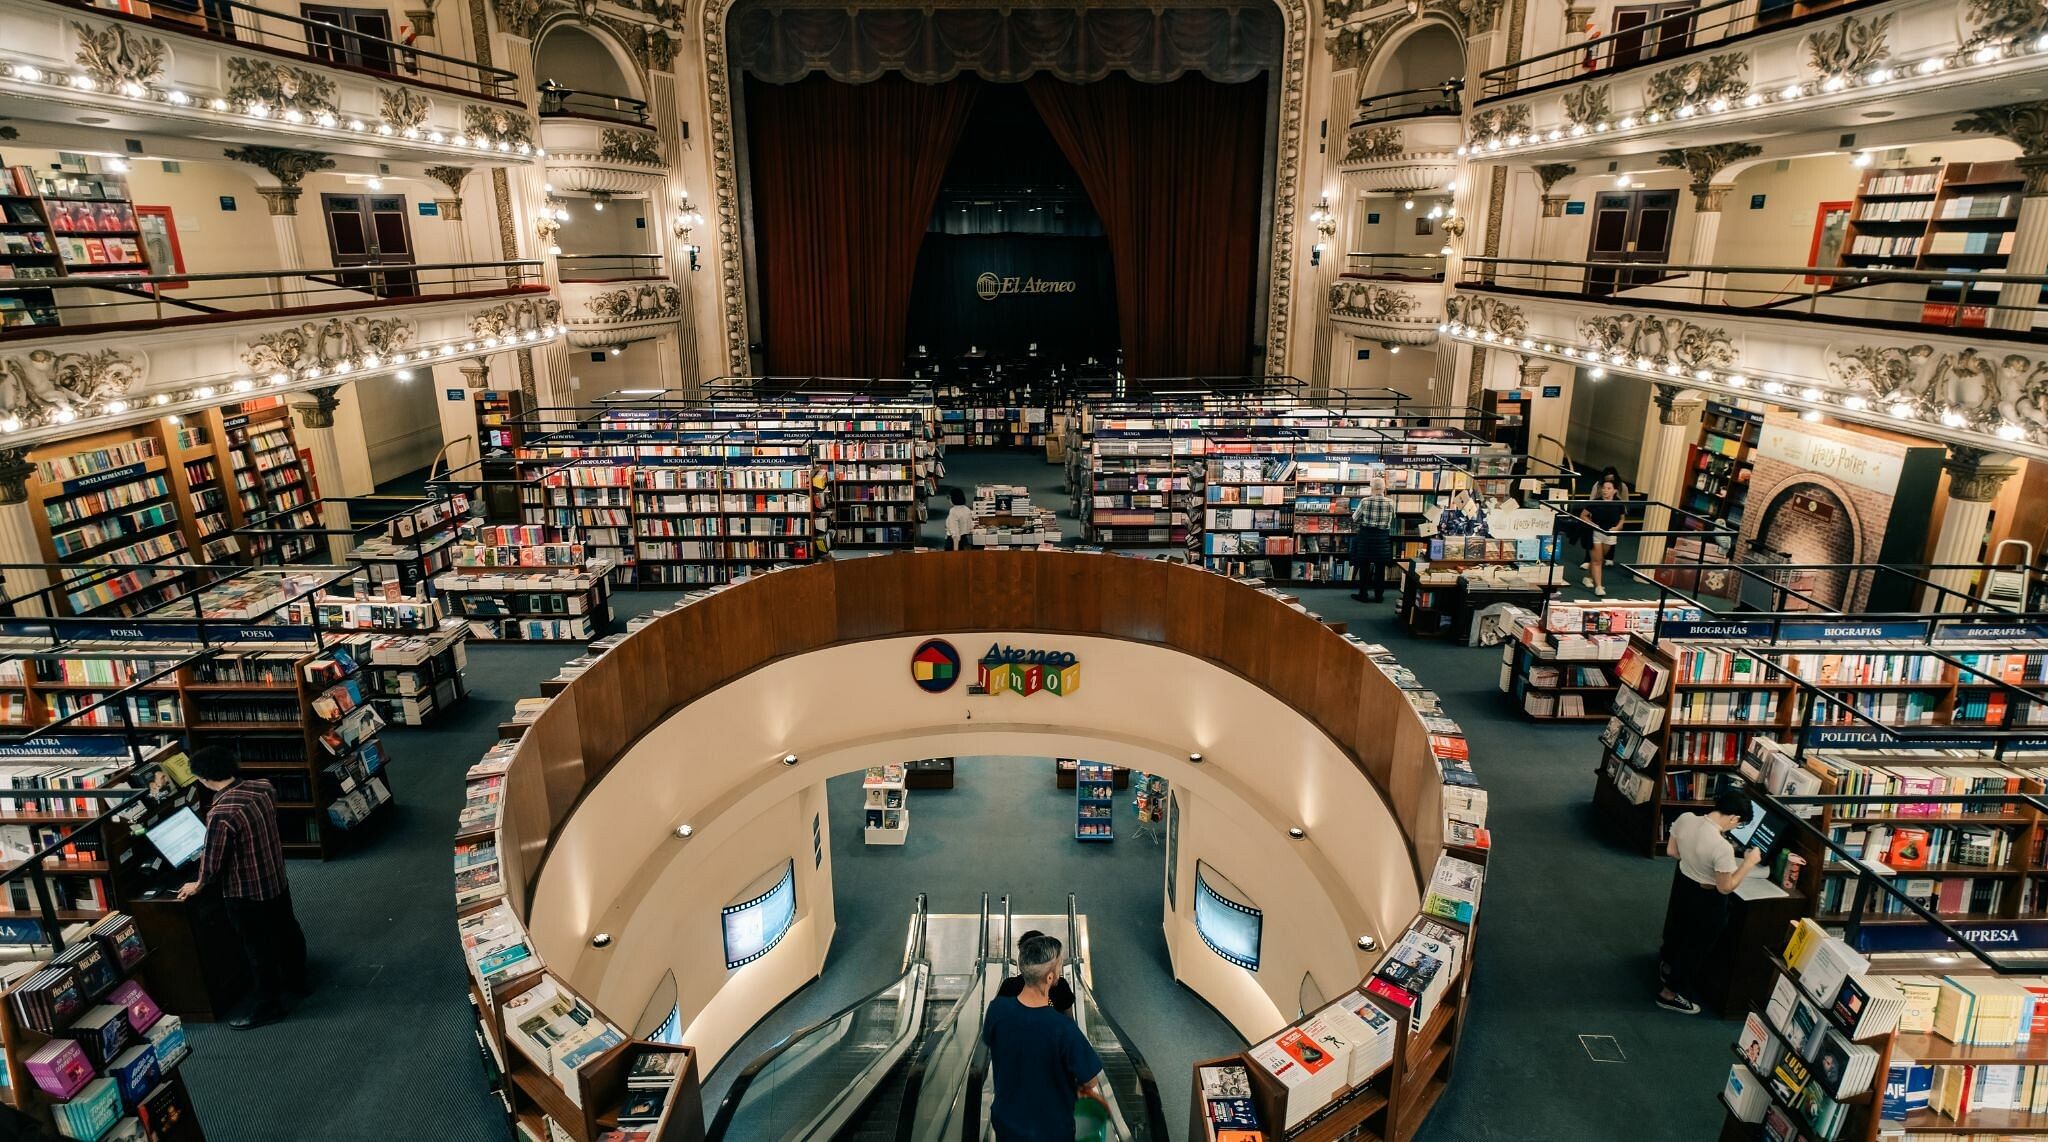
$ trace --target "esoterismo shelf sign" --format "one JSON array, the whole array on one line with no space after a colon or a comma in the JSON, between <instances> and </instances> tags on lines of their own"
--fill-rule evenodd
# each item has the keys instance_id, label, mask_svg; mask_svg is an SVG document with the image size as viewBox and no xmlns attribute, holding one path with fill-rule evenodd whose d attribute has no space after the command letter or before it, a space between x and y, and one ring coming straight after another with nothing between
<instances>
[{"instance_id":1,"label":"esoterismo shelf sign","mask_svg":"<svg viewBox=\"0 0 2048 1142\"><path fill-rule=\"evenodd\" d=\"M1031 276L1004 276L985 271L978 276L975 282L976 295L983 301L994 301L1001 297L1015 295L1071 294L1077 292L1078 282L1071 280L1060 281L1041 279Z\"/></svg>"}]
</instances>

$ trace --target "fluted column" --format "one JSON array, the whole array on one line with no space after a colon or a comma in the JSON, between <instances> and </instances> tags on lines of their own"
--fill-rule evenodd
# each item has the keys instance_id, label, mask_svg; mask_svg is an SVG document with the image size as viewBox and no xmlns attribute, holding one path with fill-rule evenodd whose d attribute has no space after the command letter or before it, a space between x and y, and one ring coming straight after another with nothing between
<instances>
[{"instance_id":1,"label":"fluted column","mask_svg":"<svg viewBox=\"0 0 2048 1142\"><path fill-rule=\"evenodd\" d=\"M303 192L300 184L307 175L334 168L336 164L331 157L323 153L256 145L227 149L223 153L227 159L259 167L277 181L277 185L256 187L268 209L277 245L280 267L290 271L306 267L297 231L297 206ZM301 304L304 294L302 278L274 278L272 291L279 307Z\"/></svg>"},{"instance_id":2,"label":"fluted column","mask_svg":"<svg viewBox=\"0 0 2048 1142\"><path fill-rule=\"evenodd\" d=\"M34 468L26 459L27 449L0 449L0 563L40 563L45 561L36 537L31 505L27 501L26 482ZM48 585L48 579L42 572L16 568L0 572L0 597L18 597ZM50 609L30 605L17 610L22 615L45 615L53 613Z\"/></svg>"},{"instance_id":3,"label":"fluted column","mask_svg":"<svg viewBox=\"0 0 2048 1142\"><path fill-rule=\"evenodd\" d=\"M1947 501L1940 530L1930 560L1934 564L1978 564L1991 518L1992 506L2006 480L2018 472L2018 465L2012 457L1992 454L1965 447L1951 445L1944 469L1948 476ZM1929 572L1928 580L1956 594L1941 595L1929 588L1922 605L1924 610L1962 611L1973 573L1968 567L1955 570Z\"/></svg>"},{"instance_id":4,"label":"fluted column","mask_svg":"<svg viewBox=\"0 0 2048 1142\"><path fill-rule=\"evenodd\" d=\"M289 402L299 421L298 438L310 454L316 480L323 499L344 495L341 484L343 466L335 425L335 414L340 404L338 385L307 390L294 396ZM323 527L344 531L352 526L350 516L344 504L330 502L323 505ZM328 545L331 561L340 563L352 545L346 535L329 536Z\"/></svg>"},{"instance_id":5,"label":"fluted column","mask_svg":"<svg viewBox=\"0 0 2048 1142\"><path fill-rule=\"evenodd\" d=\"M1670 530L1672 520L1668 505L1678 496L1682 486L1686 446L1705 404L1702 396L1694 391L1662 383L1656 385L1655 403L1657 422L1646 434L1639 460L1637 486L1650 499L1644 513L1643 537L1637 546L1636 562L1645 566L1662 562L1667 545L1665 538L1648 534Z\"/></svg>"},{"instance_id":6,"label":"fluted column","mask_svg":"<svg viewBox=\"0 0 2048 1142\"><path fill-rule=\"evenodd\" d=\"M1573 370L1552 370L1552 362L1544 359L1523 357L1519 366L1520 383L1528 392L1528 441L1526 451L1530 456L1553 463L1561 462L1568 432ZM1559 397L1545 398L1543 388L1553 377L1558 378Z\"/></svg>"},{"instance_id":7,"label":"fluted column","mask_svg":"<svg viewBox=\"0 0 2048 1142\"><path fill-rule=\"evenodd\" d=\"M2039 275L2048 270L2048 101L2005 105L1982 109L1954 123L1954 131L1965 134L1993 134L2018 145L2023 153L2019 165L2025 177L2024 195L2015 227L2014 247L2007 261L2006 272L2015 275ZM1989 327L2011 330L2031 330L2038 310L2041 285L2017 283L2001 286L1997 310L1987 319Z\"/></svg>"},{"instance_id":8,"label":"fluted column","mask_svg":"<svg viewBox=\"0 0 2048 1142\"><path fill-rule=\"evenodd\" d=\"M1760 147L1745 143L1728 143L1709 146L1679 149L1664 152L1657 157L1660 165L1686 170L1689 188L1695 199L1695 220L1688 260L1694 265L1712 265L1715 257L1722 203L1733 184L1716 181L1721 172L1734 163L1761 154ZM1718 304L1721 299L1722 279L1719 274L1701 274L1700 293L1689 299L1705 304Z\"/></svg>"}]
</instances>

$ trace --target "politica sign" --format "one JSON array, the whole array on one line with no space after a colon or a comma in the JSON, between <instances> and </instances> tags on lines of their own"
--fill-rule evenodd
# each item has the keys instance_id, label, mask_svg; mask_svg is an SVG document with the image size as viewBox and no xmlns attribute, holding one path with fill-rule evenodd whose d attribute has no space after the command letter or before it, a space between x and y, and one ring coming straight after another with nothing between
<instances>
[{"instance_id":1,"label":"politica sign","mask_svg":"<svg viewBox=\"0 0 2048 1142\"><path fill-rule=\"evenodd\" d=\"M993 643L977 664L977 682L970 693L995 695L1007 692L1027 696L1043 691L1060 697L1073 692L1080 687L1080 673L1076 656L1069 652L1021 649Z\"/></svg>"}]
</instances>

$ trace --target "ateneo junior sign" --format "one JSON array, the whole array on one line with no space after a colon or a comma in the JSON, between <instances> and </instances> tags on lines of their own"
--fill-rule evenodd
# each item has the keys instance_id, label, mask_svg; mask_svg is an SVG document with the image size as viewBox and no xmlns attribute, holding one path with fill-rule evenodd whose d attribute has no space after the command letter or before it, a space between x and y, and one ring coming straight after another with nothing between
<instances>
[{"instance_id":1,"label":"ateneo junior sign","mask_svg":"<svg viewBox=\"0 0 2048 1142\"><path fill-rule=\"evenodd\" d=\"M1026 696L1043 691L1059 697L1072 693L1080 687L1080 674L1076 656L1068 652L1020 649L993 643L977 664L978 679L969 693L991 695L1008 692Z\"/></svg>"},{"instance_id":2,"label":"ateneo junior sign","mask_svg":"<svg viewBox=\"0 0 2048 1142\"><path fill-rule=\"evenodd\" d=\"M1032 276L1003 276L985 271L975 279L975 292L982 301L993 301L1005 296L1024 295L1074 294L1079 284L1072 280L1059 281L1042 279Z\"/></svg>"}]
</instances>

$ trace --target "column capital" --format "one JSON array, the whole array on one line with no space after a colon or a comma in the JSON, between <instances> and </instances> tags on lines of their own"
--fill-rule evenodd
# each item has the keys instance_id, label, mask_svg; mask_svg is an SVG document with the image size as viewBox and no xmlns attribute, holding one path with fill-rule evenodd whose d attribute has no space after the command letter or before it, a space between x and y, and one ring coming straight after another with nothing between
<instances>
[{"instance_id":1,"label":"column capital","mask_svg":"<svg viewBox=\"0 0 2048 1142\"><path fill-rule=\"evenodd\" d=\"M490 368L487 362L480 358L476 358L461 363L458 368L469 389L481 390L488 388Z\"/></svg>"},{"instance_id":2,"label":"column capital","mask_svg":"<svg viewBox=\"0 0 2048 1142\"><path fill-rule=\"evenodd\" d=\"M1549 163L1536 165L1532 168L1541 183L1544 196L1549 196L1555 184L1577 173L1577 167L1566 163Z\"/></svg>"},{"instance_id":3,"label":"column capital","mask_svg":"<svg viewBox=\"0 0 2048 1142\"><path fill-rule=\"evenodd\" d=\"M2016 163L2024 179L2023 197L2039 197L2048 196L2048 155L2022 157Z\"/></svg>"},{"instance_id":4,"label":"column capital","mask_svg":"<svg viewBox=\"0 0 2048 1142\"><path fill-rule=\"evenodd\" d=\"M1705 397L1697 391L1673 384L1654 383L1654 402L1657 408L1660 424L1668 426L1684 426L1690 424L1704 409Z\"/></svg>"},{"instance_id":5,"label":"column capital","mask_svg":"<svg viewBox=\"0 0 2048 1142\"><path fill-rule=\"evenodd\" d=\"M1523 386L1530 386L1539 384L1553 363L1546 359L1519 354L1518 372Z\"/></svg>"},{"instance_id":6,"label":"column capital","mask_svg":"<svg viewBox=\"0 0 2048 1142\"><path fill-rule=\"evenodd\" d=\"M1545 218L1563 217L1563 209L1570 195L1558 194L1546 194L1541 197L1542 210L1540 215Z\"/></svg>"},{"instance_id":7,"label":"column capital","mask_svg":"<svg viewBox=\"0 0 2048 1142\"><path fill-rule=\"evenodd\" d=\"M1986 503L1995 499L2005 482L2020 470L2014 457L1962 446L1951 445L1943 469L1949 475L1948 495L1950 499Z\"/></svg>"},{"instance_id":8,"label":"column capital","mask_svg":"<svg viewBox=\"0 0 2048 1142\"><path fill-rule=\"evenodd\" d=\"M458 222L462 220L462 213L463 201L459 198L437 198L433 200L438 217L444 221L453 222Z\"/></svg>"},{"instance_id":9,"label":"column capital","mask_svg":"<svg viewBox=\"0 0 2048 1142\"><path fill-rule=\"evenodd\" d=\"M1717 183L1707 187L1705 191L1695 190L1695 205L1697 213L1721 213L1726 196L1735 189L1733 183Z\"/></svg>"},{"instance_id":10,"label":"column capital","mask_svg":"<svg viewBox=\"0 0 2048 1142\"><path fill-rule=\"evenodd\" d=\"M1953 131L1964 134L1989 134L1999 136L2019 146L2027 158L2048 156L2048 100L2003 105L1982 109L1954 122Z\"/></svg>"},{"instance_id":11,"label":"column capital","mask_svg":"<svg viewBox=\"0 0 2048 1142\"><path fill-rule=\"evenodd\" d=\"M1724 168L1738 161L1759 155L1762 149L1755 145L1737 142L1668 150L1660 154L1657 160L1659 165L1685 170L1688 175L1688 183L1700 210L1719 209L1704 205L1714 188L1714 180Z\"/></svg>"},{"instance_id":12,"label":"column capital","mask_svg":"<svg viewBox=\"0 0 2048 1142\"><path fill-rule=\"evenodd\" d=\"M324 153L256 145L237 148L230 148L223 151L224 156L231 160L256 166L268 173L284 187L296 192L304 177L312 173L334 169L336 165L332 157Z\"/></svg>"},{"instance_id":13,"label":"column capital","mask_svg":"<svg viewBox=\"0 0 2048 1142\"><path fill-rule=\"evenodd\" d=\"M26 460L27 450L22 448L0 449L0 504L17 504L25 502L28 498L26 482L35 471L34 465Z\"/></svg>"},{"instance_id":14,"label":"column capital","mask_svg":"<svg viewBox=\"0 0 2048 1142\"><path fill-rule=\"evenodd\" d=\"M264 198L269 215L273 217L290 217L298 215L297 204L303 193L302 188L295 186L260 187L256 189Z\"/></svg>"},{"instance_id":15,"label":"column capital","mask_svg":"<svg viewBox=\"0 0 2048 1142\"><path fill-rule=\"evenodd\" d=\"M299 418L301 427L308 429L332 429L334 425L334 415L339 405L339 386L327 386L307 390L303 393L313 398L311 403L297 404L293 407Z\"/></svg>"}]
</instances>

